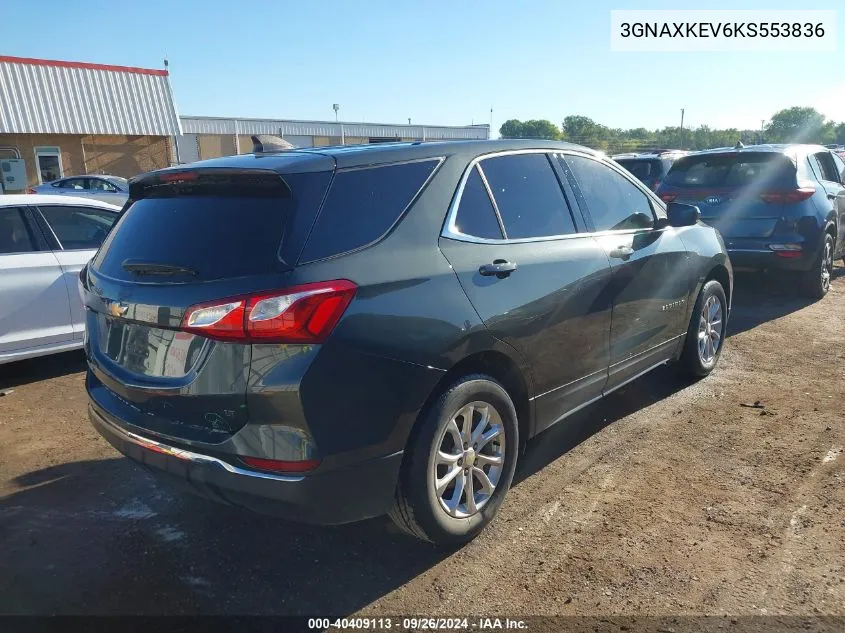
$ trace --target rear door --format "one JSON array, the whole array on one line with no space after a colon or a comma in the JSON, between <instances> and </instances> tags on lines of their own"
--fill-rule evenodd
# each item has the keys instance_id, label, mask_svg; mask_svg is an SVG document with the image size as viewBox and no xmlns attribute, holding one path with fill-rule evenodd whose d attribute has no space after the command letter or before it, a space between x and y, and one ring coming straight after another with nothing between
<instances>
[{"instance_id":1,"label":"rear door","mask_svg":"<svg viewBox=\"0 0 845 633\"><path fill-rule=\"evenodd\" d=\"M655 229L657 214L664 215L663 208L621 170L590 156L567 153L562 156L571 170L579 201L585 208L598 241L609 259L613 271L610 292L613 308L610 341L610 364L607 388L613 388L655 365L668 359L675 353L680 337L686 329L685 316L692 282L686 247L673 227Z\"/></svg>"},{"instance_id":2,"label":"rear door","mask_svg":"<svg viewBox=\"0 0 845 633\"><path fill-rule=\"evenodd\" d=\"M54 345L72 341L73 335L71 324L68 296L59 262L49 249L45 240L34 220L31 210L25 207L0 207L0 356L34 348Z\"/></svg>"},{"instance_id":3,"label":"rear door","mask_svg":"<svg viewBox=\"0 0 845 633\"><path fill-rule=\"evenodd\" d=\"M62 275L68 294L73 334L73 339L82 340L85 328L85 314L78 288L78 277L81 270L94 255L117 218L117 210L111 210L79 204L80 205L40 205L37 210L39 221L46 230L48 239L52 241L51 248L62 269Z\"/></svg>"},{"instance_id":4,"label":"rear door","mask_svg":"<svg viewBox=\"0 0 845 633\"><path fill-rule=\"evenodd\" d=\"M554 423L569 411L599 396L606 380L611 307L606 292L611 275L607 256L593 238L583 234L584 223L561 172L546 152L513 152L483 158L466 171L439 245L455 271L472 304L493 335L515 347L532 366L538 431Z\"/></svg>"}]
</instances>

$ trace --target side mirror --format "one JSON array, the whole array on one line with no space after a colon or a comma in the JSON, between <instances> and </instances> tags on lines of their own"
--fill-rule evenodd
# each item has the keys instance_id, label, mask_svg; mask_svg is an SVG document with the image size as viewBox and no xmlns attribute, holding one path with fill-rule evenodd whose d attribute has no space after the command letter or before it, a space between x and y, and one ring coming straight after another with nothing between
<instances>
[{"instance_id":1,"label":"side mirror","mask_svg":"<svg viewBox=\"0 0 845 633\"><path fill-rule=\"evenodd\" d=\"M693 226L698 222L701 216L701 212L697 206L682 203L670 202L667 206L668 225L675 227Z\"/></svg>"}]
</instances>

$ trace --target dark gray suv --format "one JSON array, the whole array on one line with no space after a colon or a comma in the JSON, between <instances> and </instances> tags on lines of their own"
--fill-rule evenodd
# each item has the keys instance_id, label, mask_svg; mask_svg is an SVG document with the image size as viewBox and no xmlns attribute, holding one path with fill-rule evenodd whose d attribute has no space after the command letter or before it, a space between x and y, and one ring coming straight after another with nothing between
<instances>
[{"instance_id":1,"label":"dark gray suv","mask_svg":"<svg viewBox=\"0 0 845 633\"><path fill-rule=\"evenodd\" d=\"M88 390L92 423L118 450L159 474L208 497L247 508L319 523L346 522L388 513L407 532L440 544L471 539L494 517L510 485L524 441L660 364L677 361L684 370L703 377L713 369L722 350L732 288L732 271L718 232L697 222L697 207L664 204L618 165L581 146L543 141L493 141L340 147L235 156L154 172L135 179L121 217L80 279L87 311Z\"/></svg>"}]
</instances>

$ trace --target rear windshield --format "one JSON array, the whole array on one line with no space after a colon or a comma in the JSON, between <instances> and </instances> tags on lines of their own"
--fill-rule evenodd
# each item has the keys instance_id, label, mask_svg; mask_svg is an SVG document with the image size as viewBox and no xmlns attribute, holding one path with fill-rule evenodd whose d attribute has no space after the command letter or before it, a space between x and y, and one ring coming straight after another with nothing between
<instances>
[{"instance_id":1,"label":"rear windshield","mask_svg":"<svg viewBox=\"0 0 845 633\"><path fill-rule=\"evenodd\" d=\"M687 188L742 187L753 183L788 187L795 186L795 168L790 159L780 153L766 152L757 153L749 152L723 154L708 154L684 157L674 163L664 182L669 186Z\"/></svg>"},{"instance_id":2,"label":"rear windshield","mask_svg":"<svg viewBox=\"0 0 845 633\"><path fill-rule=\"evenodd\" d=\"M619 159L616 162L626 169L641 181L645 181L652 177L659 175L661 165L659 160L625 159Z\"/></svg>"},{"instance_id":3,"label":"rear windshield","mask_svg":"<svg viewBox=\"0 0 845 633\"><path fill-rule=\"evenodd\" d=\"M128 261L187 268L197 273L190 278L197 281L271 273L288 268L278 255L287 222L298 206L311 205L312 218L330 180L330 173L324 172L295 174L282 176L271 172L244 172L235 174L188 174L186 181L164 182L154 180L138 185L133 184L130 198L140 198L130 204L106 239L93 264L98 271L112 278L137 280L145 274L126 270L122 263ZM174 178L165 173L162 178Z\"/></svg>"}]
</instances>

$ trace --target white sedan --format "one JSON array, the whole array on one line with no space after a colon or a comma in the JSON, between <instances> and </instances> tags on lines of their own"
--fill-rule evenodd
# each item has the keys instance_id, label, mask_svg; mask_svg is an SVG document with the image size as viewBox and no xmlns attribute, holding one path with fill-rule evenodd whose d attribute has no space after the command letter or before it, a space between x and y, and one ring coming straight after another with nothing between
<instances>
[{"instance_id":1,"label":"white sedan","mask_svg":"<svg viewBox=\"0 0 845 633\"><path fill-rule=\"evenodd\" d=\"M0 364L13 361L79 348L83 345L85 317L77 286L77 276L84 265L93 257L118 215L120 207L95 200L68 196L36 195L0 195Z\"/></svg>"}]
</instances>

